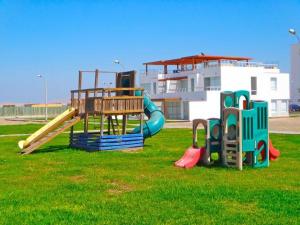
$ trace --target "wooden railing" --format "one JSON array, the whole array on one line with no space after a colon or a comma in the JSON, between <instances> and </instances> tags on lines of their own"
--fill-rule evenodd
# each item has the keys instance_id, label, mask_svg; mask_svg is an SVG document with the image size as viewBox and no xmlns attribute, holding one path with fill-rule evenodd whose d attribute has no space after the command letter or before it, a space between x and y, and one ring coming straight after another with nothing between
<instances>
[{"instance_id":1,"label":"wooden railing","mask_svg":"<svg viewBox=\"0 0 300 225\"><path fill-rule=\"evenodd\" d=\"M95 114L132 114L142 113L144 111L143 100L143 88L98 88L96 89L74 90L71 91L71 106L78 110L78 113L82 115L82 114L86 113ZM142 92L141 96L135 96L135 91L140 91ZM125 93L130 95L122 95Z\"/></svg>"}]
</instances>

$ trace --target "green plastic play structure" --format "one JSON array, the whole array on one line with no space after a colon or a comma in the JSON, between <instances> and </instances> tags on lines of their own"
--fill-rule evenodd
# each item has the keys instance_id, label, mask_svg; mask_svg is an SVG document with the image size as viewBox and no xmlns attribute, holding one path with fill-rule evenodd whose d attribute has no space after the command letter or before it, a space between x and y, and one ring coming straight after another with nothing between
<instances>
[{"instance_id":1,"label":"green plastic play structure","mask_svg":"<svg viewBox=\"0 0 300 225\"><path fill-rule=\"evenodd\" d=\"M227 167L235 167L242 171L243 165L247 165L256 168L269 166L269 160L274 160L281 154L278 150L274 148L269 138L268 121L268 103L265 101L250 100L249 92L244 90L232 92L230 91L221 92L220 97L220 119L213 118L207 120L199 119L193 120L193 146L189 148L181 159L174 164L179 167L190 168L194 166L198 163L208 166L214 164L218 164ZM205 146L200 148L197 144L197 128L199 124L203 125L206 137ZM212 153L217 153L217 160L212 159ZM240 98L244 98L243 105L240 105Z\"/></svg>"}]
</instances>

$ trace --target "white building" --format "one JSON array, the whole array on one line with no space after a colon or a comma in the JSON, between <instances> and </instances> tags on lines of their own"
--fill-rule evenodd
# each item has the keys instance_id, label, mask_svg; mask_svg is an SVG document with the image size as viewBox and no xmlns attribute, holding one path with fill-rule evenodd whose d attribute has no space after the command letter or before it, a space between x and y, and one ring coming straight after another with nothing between
<instances>
[{"instance_id":1,"label":"white building","mask_svg":"<svg viewBox=\"0 0 300 225\"><path fill-rule=\"evenodd\" d=\"M300 42L296 44L294 44L292 45L291 50L291 75L290 79L291 89L291 103L293 103L299 105L300 105Z\"/></svg>"},{"instance_id":2,"label":"white building","mask_svg":"<svg viewBox=\"0 0 300 225\"><path fill-rule=\"evenodd\" d=\"M251 58L238 57L195 55L176 59L157 61L145 63L146 69L141 75L141 84L150 95L152 99L160 106L168 119L179 119L192 120L196 118L205 118L220 117L220 92L225 91L248 90L251 94L250 98L256 100L265 100L269 102L269 116L288 116L288 102L290 98L289 77L289 73L281 73L277 65L250 62ZM148 66L162 66L163 70L150 70Z\"/></svg>"}]
</instances>

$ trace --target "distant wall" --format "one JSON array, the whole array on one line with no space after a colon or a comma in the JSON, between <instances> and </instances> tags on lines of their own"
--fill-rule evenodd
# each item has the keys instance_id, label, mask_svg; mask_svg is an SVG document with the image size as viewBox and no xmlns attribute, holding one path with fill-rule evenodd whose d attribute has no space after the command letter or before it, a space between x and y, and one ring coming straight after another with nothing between
<instances>
[{"instance_id":1,"label":"distant wall","mask_svg":"<svg viewBox=\"0 0 300 225\"><path fill-rule=\"evenodd\" d=\"M45 115L45 107L36 107L16 106L11 106L9 107L0 107L0 117L7 118L14 118L18 117L25 118L35 118L44 117ZM63 106L57 107L49 107L48 110L48 117L54 117L60 114L68 108L68 106L64 105Z\"/></svg>"}]
</instances>

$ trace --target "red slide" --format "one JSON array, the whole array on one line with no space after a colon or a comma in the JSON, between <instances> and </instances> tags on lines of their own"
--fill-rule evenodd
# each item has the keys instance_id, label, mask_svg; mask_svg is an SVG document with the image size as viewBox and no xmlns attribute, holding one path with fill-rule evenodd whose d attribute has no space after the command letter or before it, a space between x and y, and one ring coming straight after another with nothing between
<instances>
[{"instance_id":1,"label":"red slide","mask_svg":"<svg viewBox=\"0 0 300 225\"><path fill-rule=\"evenodd\" d=\"M277 159L280 155L280 151L275 148L274 147L270 139L269 140L269 160L273 161ZM261 153L263 161L265 158L265 152L263 151ZM258 148L260 148L261 144L260 146L260 142L258 145Z\"/></svg>"},{"instance_id":2,"label":"red slide","mask_svg":"<svg viewBox=\"0 0 300 225\"><path fill-rule=\"evenodd\" d=\"M269 159L272 160L276 160L280 155L280 151L275 148L274 147L270 139L269 140Z\"/></svg>"},{"instance_id":3,"label":"red slide","mask_svg":"<svg viewBox=\"0 0 300 225\"><path fill-rule=\"evenodd\" d=\"M195 166L201 158L203 155L205 151L205 148L203 147L199 149L197 148L193 148L192 146L187 149L182 158L175 162L175 166L183 168L191 168Z\"/></svg>"}]
</instances>

